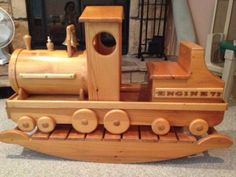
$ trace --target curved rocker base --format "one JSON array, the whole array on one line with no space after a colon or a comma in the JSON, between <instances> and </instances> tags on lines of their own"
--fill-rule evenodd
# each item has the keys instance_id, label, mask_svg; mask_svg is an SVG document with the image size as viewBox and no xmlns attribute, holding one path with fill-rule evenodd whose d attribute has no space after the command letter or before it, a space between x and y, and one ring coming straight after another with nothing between
<instances>
[{"instance_id":1,"label":"curved rocker base","mask_svg":"<svg viewBox=\"0 0 236 177\"><path fill-rule=\"evenodd\" d=\"M54 131L51 135L37 132L31 136L28 135L23 132L13 129L15 130L8 130L0 133L0 141L7 143L20 145L35 151L67 159L87 161L111 163L132 163L149 162L174 159L199 153L212 149L219 148L227 148L233 144L232 140L227 135L220 134L215 131L212 132L207 136L198 140L193 136L182 133L170 133L164 136L161 136L155 139L155 135L149 131L141 131L138 140L134 131L130 131L122 136L118 135L112 135L103 131L103 135L99 137L99 130L96 130L94 133L84 136L72 130L68 131L65 135L65 129L61 129Z\"/></svg>"}]
</instances>

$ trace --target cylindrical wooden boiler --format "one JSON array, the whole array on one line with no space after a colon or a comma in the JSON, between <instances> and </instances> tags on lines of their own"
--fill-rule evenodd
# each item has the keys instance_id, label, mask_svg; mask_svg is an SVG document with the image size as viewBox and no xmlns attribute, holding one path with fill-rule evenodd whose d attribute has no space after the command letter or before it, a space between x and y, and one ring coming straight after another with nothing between
<instances>
[{"instance_id":1,"label":"cylindrical wooden boiler","mask_svg":"<svg viewBox=\"0 0 236 177\"><path fill-rule=\"evenodd\" d=\"M73 57L68 57L67 52L62 50L51 51L45 50L31 50L17 49L12 55L9 65L9 78L12 88L17 92L21 88L25 91L30 94L79 94L82 88L87 93L87 67L86 52L79 52L74 54Z\"/></svg>"}]
</instances>

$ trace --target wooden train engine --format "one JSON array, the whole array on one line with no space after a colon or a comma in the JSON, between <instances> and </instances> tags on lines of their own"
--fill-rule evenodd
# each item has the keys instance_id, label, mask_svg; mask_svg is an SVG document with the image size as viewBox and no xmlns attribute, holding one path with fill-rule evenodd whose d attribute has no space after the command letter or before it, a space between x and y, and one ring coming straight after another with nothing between
<instances>
[{"instance_id":1,"label":"wooden train engine","mask_svg":"<svg viewBox=\"0 0 236 177\"><path fill-rule=\"evenodd\" d=\"M118 6L95 7L91 6L86 8L80 18L80 22L84 22L86 38L86 51L78 51L73 43L75 29L73 25L67 26L67 51L53 50L53 46L48 43L48 50L31 50L29 38L26 38L26 49L18 49L12 55L9 66L9 76L12 87L17 93L7 100L7 111L10 118L16 122L19 130L25 132L33 131L36 127L40 133L47 134L53 132L58 125L72 125L74 133L88 135L102 127L109 133L113 135L122 135L135 126L140 133L144 127L151 129L152 136L161 137L172 133L174 127L187 129L191 136L203 136L222 121L228 104L223 101L223 81L209 72L204 63L204 48L190 42L181 42L177 61L155 61L147 63L148 79L148 84L122 84L121 77L121 58L122 42L121 35L123 11L122 7ZM106 46L101 38L105 33L113 37L115 42L112 46ZM150 161L158 159L144 158L136 161ZM47 151L47 153L59 156L59 152L53 153ZM182 156L178 155L162 159L172 158ZM227 147L231 142L227 138ZM68 157L64 153L63 157ZM125 160L131 162L135 160ZM138 134L140 138L142 133Z\"/></svg>"}]
</instances>

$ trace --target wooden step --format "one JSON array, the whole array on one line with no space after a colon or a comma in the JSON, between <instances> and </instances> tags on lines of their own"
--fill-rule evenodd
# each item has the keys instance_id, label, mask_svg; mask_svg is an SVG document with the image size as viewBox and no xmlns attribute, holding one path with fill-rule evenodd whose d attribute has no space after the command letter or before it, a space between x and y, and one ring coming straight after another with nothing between
<instances>
[{"instance_id":1,"label":"wooden step","mask_svg":"<svg viewBox=\"0 0 236 177\"><path fill-rule=\"evenodd\" d=\"M107 131L105 131L104 138L103 140L108 141L120 141L121 139L121 135L113 134L112 134Z\"/></svg>"},{"instance_id":2,"label":"wooden step","mask_svg":"<svg viewBox=\"0 0 236 177\"><path fill-rule=\"evenodd\" d=\"M137 126L132 126L127 130L128 131L124 133L122 137L122 140L129 141L135 141L140 140L139 135L139 127Z\"/></svg>"},{"instance_id":3,"label":"wooden step","mask_svg":"<svg viewBox=\"0 0 236 177\"><path fill-rule=\"evenodd\" d=\"M95 131L91 133L87 134L86 135L85 141L86 140L102 140L104 136L104 130L103 126L99 125Z\"/></svg>"},{"instance_id":4,"label":"wooden step","mask_svg":"<svg viewBox=\"0 0 236 177\"><path fill-rule=\"evenodd\" d=\"M51 134L49 138L49 139L58 140L65 140L67 137L71 129L71 126L61 125L57 126L56 128Z\"/></svg>"},{"instance_id":5,"label":"wooden step","mask_svg":"<svg viewBox=\"0 0 236 177\"><path fill-rule=\"evenodd\" d=\"M149 126L140 126L140 132L141 140L144 141L158 141L158 136L151 130Z\"/></svg>"},{"instance_id":6,"label":"wooden step","mask_svg":"<svg viewBox=\"0 0 236 177\"><path fill-rule=\"evenodd\" d=\"M175 130L172 128L169 133L168 133L165 135L159 136L159 141L162 142L167 142L176 143L178 140L176 136Z\"/></svg>"},{"instance_id":7,"label":"wooden step","mask_svg":"<svg viewBox=\"0 0 236 177\"><path fill-rule=\"evenodd\" d=\"M192 143L197 141L196 137L192 136L190 133L190 132L183 128L175 128L176 135L179 141L182 142Z\"/></svg>"},{"instance_id":8,"label":"wooden step","mask_svg":"<svg viewBox=\"0 0 236 177\"><path fill-rule=\"evenodd\" d=\"M192 143L197 141L196 137L190 134L190 132L185 129L176 127L174 128L172 127L169 133L165 135L161 135L159 136L153 133L153 132L150 126L132 126L124 133L122 135L112 134L105 130L103 126L99 125L97 129L94 132L86 134L78 132L70 126L66 126L60 125L56 127L56 129L51 133L43 133L38 131L34 133L31 137L33 139L40 139L44 140L51 139L66 140L64 139L71 140L86 140L91 141L89 140L103 141L101 140L108 141L149 141L174 143L179 142Z\"/></svg>"},{"instance_id":9,"label":"wooden step","mask_svg":"<svg viewBox=\"0 0 236 177\"><path fill-rule=\"evenodd\" d=\"M45 133L38 131L37 131L30 137L33 139L42 139L47 140L49 138L50 134L51 133Z\"/></svg>"},{"instance_id":10,"label":"wooden step","mask_svg":"<svg viewBox=\"0 0 236 177\"><path fill-rule=\"evenodd\" d=\"M86 135L87 134L80 133L74 129L72 128L67 138L69 140L84 140Z\"/></svg>"}]
</instances>

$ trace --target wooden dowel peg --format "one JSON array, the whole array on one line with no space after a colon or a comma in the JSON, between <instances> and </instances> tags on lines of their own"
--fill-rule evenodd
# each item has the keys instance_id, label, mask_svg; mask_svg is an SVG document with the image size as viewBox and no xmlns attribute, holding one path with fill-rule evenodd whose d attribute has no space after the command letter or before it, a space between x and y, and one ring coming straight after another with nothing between
<instances>
[{"instance_id":1,"label":"wooden dowel peg","mask_svg":"<svg viewBox=\"0 0 236 177\"><path fill-rule=\"evenodd\" d=\"M25 45L25 46L27 50L31 50L31 43L32 37L28 34L23 37L23 38Z\"/></svg>"},{"instance_id":2,"label":"wooden dowel peg","mask_svg":"<svg viewBox=\"0 0 236 177\"><path fill-rule=\"evenodd\" d=\"M46 46L49 51L53 51L54 49L54 45L49 36L47 38L47 42Z\"/></svg>"}]
</instances>

